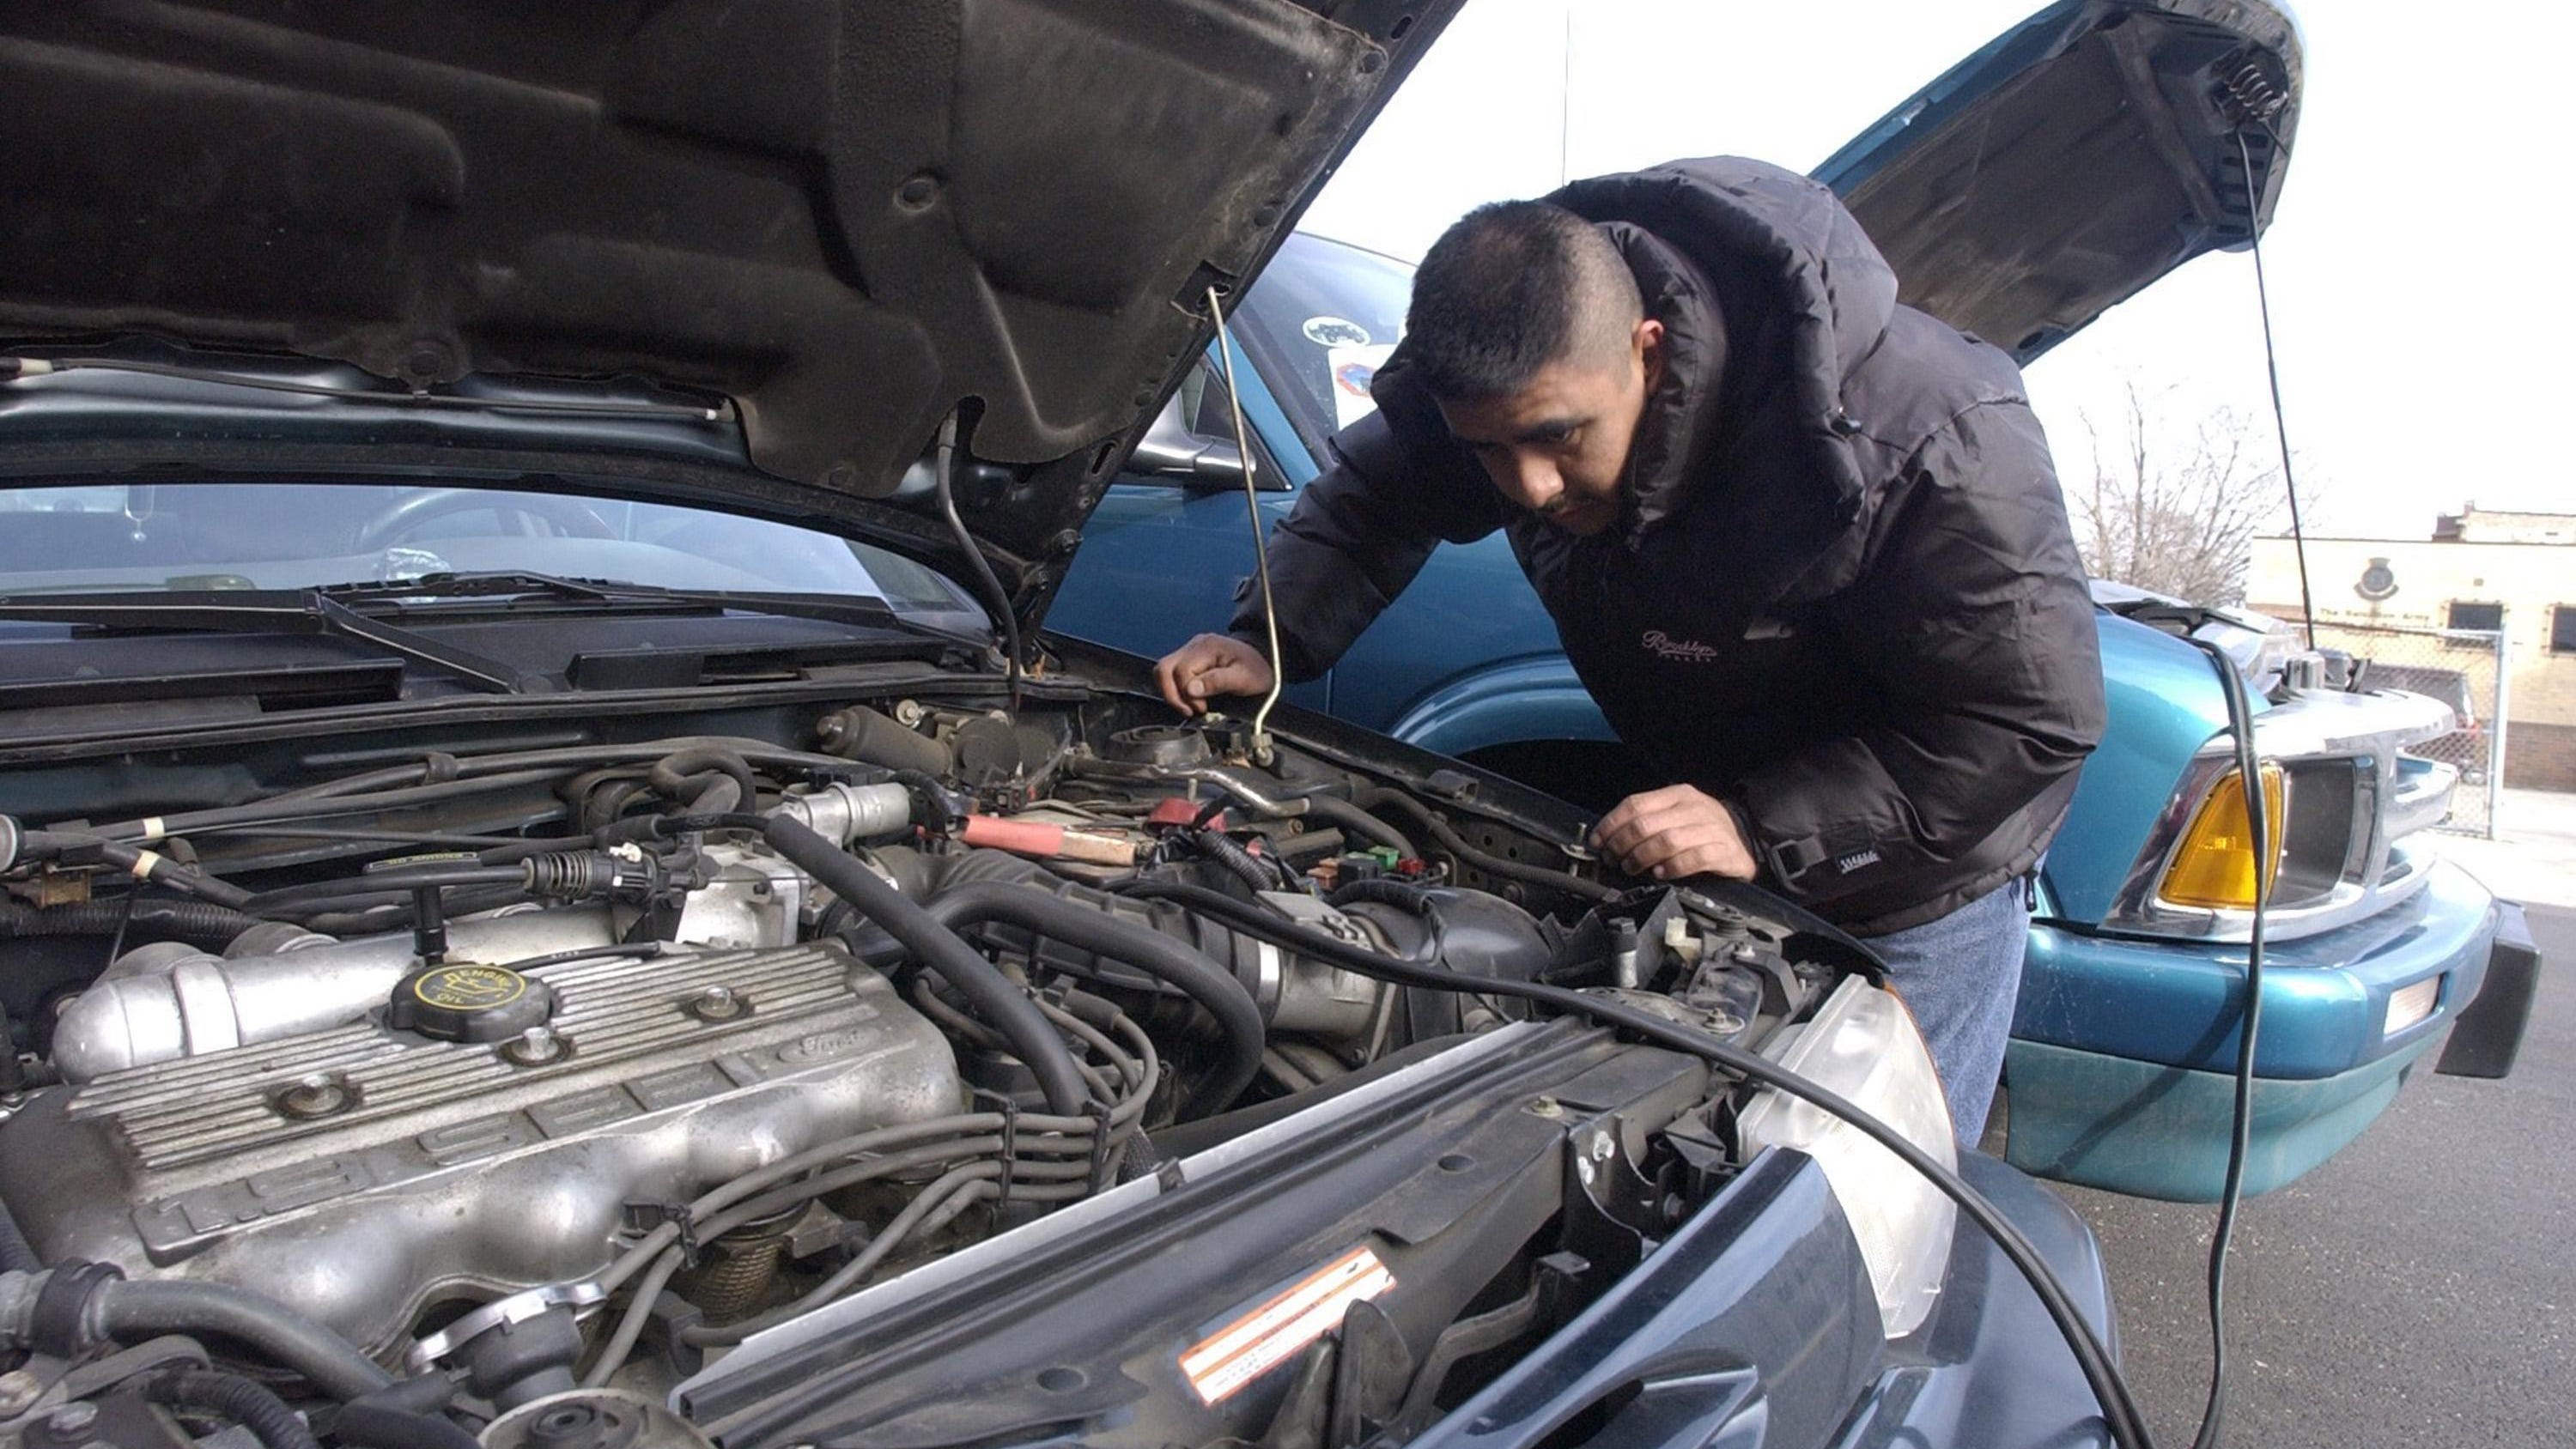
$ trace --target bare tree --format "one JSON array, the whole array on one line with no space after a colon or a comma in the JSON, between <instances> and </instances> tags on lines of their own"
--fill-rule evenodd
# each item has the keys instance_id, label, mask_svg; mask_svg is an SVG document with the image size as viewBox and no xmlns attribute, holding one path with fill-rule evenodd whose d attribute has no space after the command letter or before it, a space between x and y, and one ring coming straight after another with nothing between
<instances>
[{"instance_id":1,"label":"bare tree","mask_svg":"<svg viewBox=\"0 0 2576 1449\"><path fill-rule=\"evenodd\" d=\"M2242 603L2253 538L2286 521L2287 506L2269 428L2228 409L2216 409L2191 424L2175 425L2153 414L2134 383L2127 386L2121 435L2108 446L2100 428L2085 420L2093 451L2092 478L2068 489L2079 549L2091 575L2204 604Z\"/></svg>"}]
</instances>

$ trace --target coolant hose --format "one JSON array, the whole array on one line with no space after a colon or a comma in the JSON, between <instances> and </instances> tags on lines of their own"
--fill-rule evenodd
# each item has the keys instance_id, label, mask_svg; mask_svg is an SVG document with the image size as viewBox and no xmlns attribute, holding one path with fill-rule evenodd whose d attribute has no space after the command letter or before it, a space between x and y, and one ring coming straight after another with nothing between
<instances>
[{"instance_id":1,"label":"coolant hose","mask_svg":"<svg viewBox=\"0 0 2576 1449\"><path fill-rule=\"evenodd\" d=\"M1185 1118L1212 1114L1232 1104L1258 1075L1266 1031L1258 1005L1241 981L1213 959L1147 924L1115 916L1098 907L1063 898L1039 886L985 880L953 884L930 899L925 908L936 921L952 929L986 923L1011 925L1133 968L1179 988L1217 1020L1226 1048L1219 1069L1193 1092L1181 1112Z\"/></svg>"},{"instance_id":2,"label":"coolant hose","mask_svg":"<svg viewBox=\"0 0 2576 1449\"><path fill-rule=\"evenodd\" d=\"M250 1379L230 1373L191 1369L157 1375L144 1381L143 1396L149 1401L167 1406L206 1411L238 1424L267 1449L319 1449L316 1437L300 1417L273 1391Z\"/></svg>"},{"instance_id":3,"label":"coolant hose","mask_svg":"<svg viewBox=\"0 0 2576 1449\"><path fill-rule=\"evenodd\" d=\"M96 1307L100 1331L110 1338L129 1340L163 1333L220 1334L257 1349L302 1376L337 1400L350 1400L388 1385L392 1377L337 1333L262 1294L224 1284L178 1280L118 1280L98 1285Z\"/></svg>"},{"instance_id":4,"label":"coolant hose","mask_svg":"<svg viewBox=\"0 0 2576 1449\"><path fill-rule=\"evenodd\" d=\"M1069 1117L1086 1115L1089 1096L1070 1048L1026 993L956 933L832 841L790 818L761 817L763 838L781 854L910 950L918 961L962 995L979 1015L1003 1035L1037 1082L1051 1112Z\"/></svg>"},{"instance_id":5,"label":"coolant hose","mask_svg":"<svg viewBox=\"0 0 2576 1449\"><path fill-rule=\"evenodd\" d=\"M646 774L648 783L667 798L697 811L713 813L737 809L751 812L757 805L756 776L747 761L735 751L698 747L677 751L653 763ZM730 781L736 790L733 798L708 795L719 779Z\"/></svg>"}]
</instances>

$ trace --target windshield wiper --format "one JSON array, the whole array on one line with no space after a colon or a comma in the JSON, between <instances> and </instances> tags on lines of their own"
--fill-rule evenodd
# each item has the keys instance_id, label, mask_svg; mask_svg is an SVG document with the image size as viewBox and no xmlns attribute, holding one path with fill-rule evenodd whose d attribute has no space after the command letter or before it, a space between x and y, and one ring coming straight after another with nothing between
<instances>
[{"instance_id":1,"label":"windshield wiper","mask_svg":"<svg viewBox=\"0 0 2576 1449\"><path fill-rule=\"evenodd\" d=\"M241 633L267 632L338 636L360 641L415 662L446 670L497 692L522 693L537 679L510 665L370 617L316 589L297 591L214 591L162 594L0 596L0 618L106 627Z\"/></svg>"},{"instance_id":2,"label":"windshield wiper","mask_svg":"<svg viewBox=\"0 0 2576 1449\"><path fill-rule=\"evenodd\" d=\"M0 356L0 382L76 370L107 371L169 377L214 384L407 408L442 408L559 415L594 415L633 418L666 417L705 423L727 422L733 415L731 401L703 405L576 399L509 398L407 390L348 387L228 371L217 368L102 357L62 358Z\"/></svg>"},{"instance_id":3,"label":"windshield wiper","mask_svg":"<svg viewBox=\"0 0 2576 1449\"><path fill-rule=\"evenodd\" d=\"M731 610L897 631L944 641L978 653L990 647L990 640L928 625L907 616L876 596L784 592L683 589L518 571L436 573L399 581L349 583L324 586L316 592L353 605L539 595L569 603L605 607L672 607Z\"/></svg>"}]
</instances>

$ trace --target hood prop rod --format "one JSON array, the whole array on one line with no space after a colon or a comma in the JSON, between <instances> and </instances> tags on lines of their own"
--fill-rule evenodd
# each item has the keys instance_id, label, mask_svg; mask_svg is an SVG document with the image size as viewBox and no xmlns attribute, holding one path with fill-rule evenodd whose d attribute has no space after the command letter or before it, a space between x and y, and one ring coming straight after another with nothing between
<instances>
[{"instance_id":1,"label":"hood prop rod","mask_svg":"<svg viewBox=\"0 0 2576 1449\"><path fill-rule=\"evenodd\" d=\"M1256 577L1265 633L1266 657L1271 673L1271 684L1252 721L1250 748L1254 763L1267 766L1274 755L1266 723L1283 690L1282 654L1255 472L1255 463L1236 380L1234 349L1217 285L1211 284L1207 291L1209 314L1216 331L1223 378L1235 439L1241 459L1247 514L1255 545Z\"/></svg>"},{"instance_id":2,"label":"hood prop rod","mask_svg":"<svg viewBox=\"0 0 2576 1449\"><path fill-rule=\"evenodd\" d=\"M1004 589L984 552L962 521L954 499L953 478L959 431L959 412L953 412L942 420L936 438L935 496L943 518L973 568L1005 641L1009 709L1015 718L1021 709L1023 681L1021 639L1011 597Z\"/></svg>"}]
</instances>

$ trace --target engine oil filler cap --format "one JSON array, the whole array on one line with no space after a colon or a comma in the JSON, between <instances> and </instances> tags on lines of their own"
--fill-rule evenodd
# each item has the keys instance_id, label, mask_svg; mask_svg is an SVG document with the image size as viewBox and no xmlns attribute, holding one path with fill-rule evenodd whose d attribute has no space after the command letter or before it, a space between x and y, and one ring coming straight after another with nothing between
<instances>
[{"instance_id":1,"label":"engine oil filler cap","mask_svg":"<svg viewBox=\"0 0 2576 1449\"><path fill-rule=\"evenodd\" d=\"M390 1005L389 1024L438 1040L477 1044L504 1041L548 1022L556 1004L551 988L506 967L466 963L434 966L408 975L396 987Z\"/></svg>"}]
</instances>

